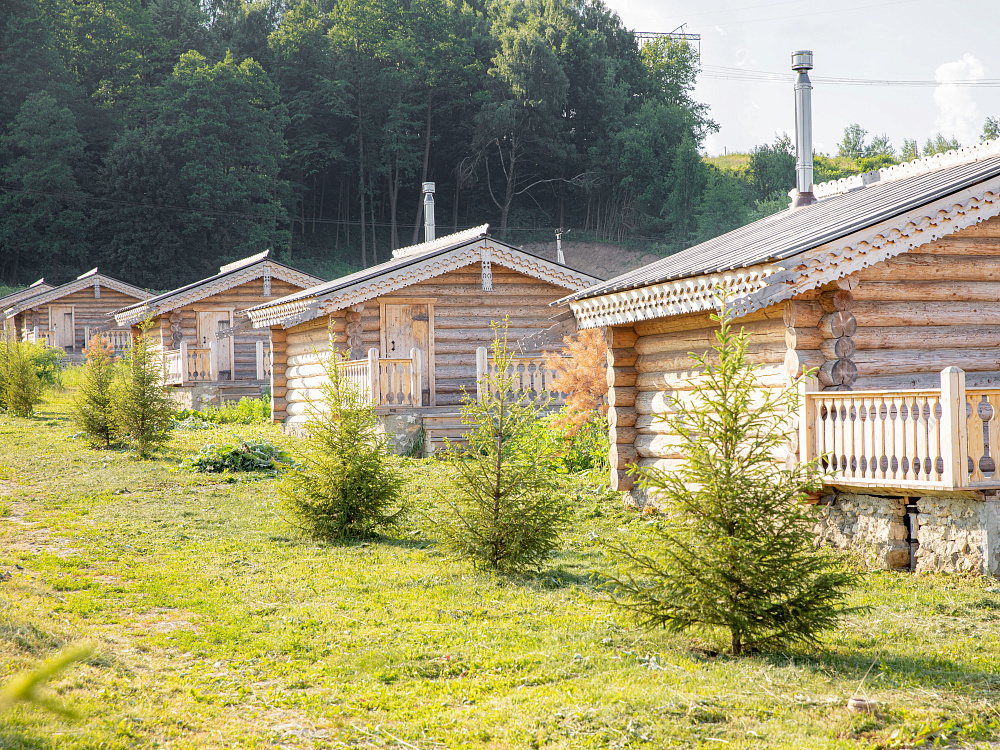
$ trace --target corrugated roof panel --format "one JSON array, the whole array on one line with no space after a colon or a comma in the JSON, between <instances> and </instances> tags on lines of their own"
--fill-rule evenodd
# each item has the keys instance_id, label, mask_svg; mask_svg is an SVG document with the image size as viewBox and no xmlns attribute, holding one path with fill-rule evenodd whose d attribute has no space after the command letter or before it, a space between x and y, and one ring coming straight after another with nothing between
<instances>
[{"instance_id":1,"label":"corrugated roof panel","mask_svg":"<svg viewBox=\"0 0 1000 750\"><path fill-rule=\"evenodd\" d=\"M755 222L570 296L566 300L584 299L688 277L727 271L785 259L903 214L1000 175L1000 156L955 166L897 181L871 184L867 187L825 199L813 205L793 211L786 210Z\"/></svg>"}]
</instances>

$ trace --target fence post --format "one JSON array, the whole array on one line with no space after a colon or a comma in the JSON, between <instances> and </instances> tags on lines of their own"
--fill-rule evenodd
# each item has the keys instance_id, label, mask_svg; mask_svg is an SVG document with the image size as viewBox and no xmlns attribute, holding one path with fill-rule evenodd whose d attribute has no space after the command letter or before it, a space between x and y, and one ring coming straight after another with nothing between
<instances>
[{"instance_id":1,"label":"fence post","mask_svg":"<svg viewBox=\"0 0 1000 750\"><path fill-rule=\"evenodd\" d=\"M209 343L210 356L209 359L209 381L216 381L218 378L218 364L219 360L218 353L220 341L214 340Z\"/></svg>"},{"instance_id":2,"label":"fence post","mask_svg":"<svg viewBox=\"0 0 1000 750\"><path fill-rule=\"evenodd\" d=\"M486 377L488 368L487 351L486 347L480 346L476 348L476 373L477 397L480 402L484 401L486 395L484 388L483 379ZM488 384L484 387L488 388Z\"/></svg>"},{"instance_id":3,"label":"fence post","mask_svg":"<svg viewBox=\"0 0 1000 750\"><path fill-rule=\"evenodd\" d=\"M816 458L815 419L815 414L811 408L809 394L819 392L819 382L815 376L805 376L800 379L799 386L798 433L799 458L801 463L806 463Z\"/></svg>"},{"instance_id":4,"label":"fence post","mask_svg":"<svg viewBox=\"0 0 1000 750\"><path fill-rule=\"evenodd\" d=\"M181 340L179 349L180 353L180 375L181 385L184 385L188 379L188 344Z\"/></svg>"},{"instance_id":5,"label":"fence post","mask_svg":"<svg viewBox=\"0 0 1000 750\"><path fill-rule=\"evenodd\" d=\"M33 327L33 340L32 342L37 344L39 341L39 333L40 329L37 325Z\"/></svg>"},{"instance_id":6,"label":"fence post","mask_svg":"<svg viewBox=\"0 0 1000 750\"><path fill-rule=\"evenodd\" d=\"M374 406L380 406L379 363L379 351L375 348L371 348L368 352L369 386L372 402Z\"/></svg>"},{"instance_id":7,"label":"fence post","mask_svg":"<svg viewBox=\"0 0 1000 750\"><path fill-rule=\"evenodd\" d=\"M257 340L255 345L256 355L256 380L261 381L264 379L264 345L262 340Z\"/></svg>"},{"instance_id":8,"label":"fence post","mask_svg":"<svg viewBox=\"0 0 1000 750\"><path fill-rule=\"evenodd\" d=\"M412 362L411 373L411 397L413 401L413 405L418 407L423 405L422 396L422 358L421 351L417 348L411 348L411 355Z\"/></svg>"},{"instance_id":9,"label":"fence post","mask_svg":"<svg viewBox=\"0 0 1000 750\"><path fill-rule=\"evenodd\" d=\"M956 366L950 366L941 371L941 405L942 411L940 437L944 468L942 479L947 488L956 488L965 486L968 472L968 428L966 414L965 372Z\"/></svg>"}]
</instances>

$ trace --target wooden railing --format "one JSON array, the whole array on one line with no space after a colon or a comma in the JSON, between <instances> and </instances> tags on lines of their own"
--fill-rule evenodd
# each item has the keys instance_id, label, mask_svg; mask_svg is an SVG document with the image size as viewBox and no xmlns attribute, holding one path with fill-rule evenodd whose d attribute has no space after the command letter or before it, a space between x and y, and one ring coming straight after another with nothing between
<instances>
[{"instance_id":1,"label":"wooden railing","mask_svg":"<svg viewBox=\"0 0 1000 750\"><path fill-rule=\"evenodd\" d=\"M273 363L272 351L269 345L265 345L265 341L259 340L255 344L256 352L256 379L260 381L270 379L272 372L272 361Z\"/></svg>"},{"instance_id":2,"label":"wooden railing","mask_svg":"<svg viewBox=\"0 0 1000 750\"><path fill-rule=\"evenodd\" d=\"M423 364L421 351L415 348L411 350L409 358L381 358L376 348L369 350L367 359L349 361L342 364L347 379L361 393L373 401L376 407L416 407L424 405L423 387Z\"/></svg>"},{"instance_id":3,"label":"wooden railing","mask_svg":"<svg viewBox=\"0 0 1000 750\"><path fill-rule=\"evenodd\" d=\"M831 474L832 484L907 489L968 489L1000 487L1000 389L966 389L964 372L954 366L941 371L941 389L889 391L816 392L815 380L803 385L799 417L799 450L802 460L818 457Z\"/></svg>"},{"instance_id":4,"label":"wooden railing","mask_svg":"<svg viewBox=\"0 0 1000 750\"><path fill-rule=\"evenodd\" d=\"M164 380L165 385L185 385L191 383L199 383L216 381L218 373L216 347L221 345L217 342L212 342L208 348L191 348L185 342L181 342L179 349L165 352L163 356Z\"/></svg>"},{"instance_id":5,"label":"wooden railing","mask_svg":"<svg viewBox=\"0 0 1000 750\"><path fill-rule=\"evenodd\" d=\"M50 347L55 347L54 342L55 332L45 329L43 329L38 326L34 326L27 334L27 341L31 343L40 344Z\"/></svg>"},{"instance_id":6,"label":"wooden railing","mask_svg":"<svg viewBox=\"0 0 1000 750\"><path fill-rule=\"evenodd\" d=\"M557 376L557 371L546 365L544 355L534 357L514 357L511 363L512 373L514 380L513 387L515 391L533 399L545 394L551 406L560 406L565 403L567 394L552 390L552 383ZM481 401L485 395L484 380L487 374L496 375L496 365L493 357L489 357L486 347L478 347L476 354L476 367L477 395Z\"/></svg>"},{"instance_id":7,"label":"wooden railing","mask_svg":"<svg viewBox=\"0 0 1000 750\"><path fill-rule=\"evenodd\" d=\"M85 326L84 329L84 339L88 347L94 335L98 335L104 340L109 342L116 354L121 354L131 345L132 339L131 330L127 329L123 330L102 330Z\"/></svg>"}]
</instances>

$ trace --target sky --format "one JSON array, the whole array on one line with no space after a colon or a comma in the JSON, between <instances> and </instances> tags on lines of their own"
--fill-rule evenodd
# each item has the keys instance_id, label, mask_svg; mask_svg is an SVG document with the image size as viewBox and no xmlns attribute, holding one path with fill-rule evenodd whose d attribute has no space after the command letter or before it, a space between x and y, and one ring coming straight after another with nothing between
<instances>
[{"instance_id":1,"label":"sky","mask_svg":"<svg viewBox=\"0 0 1000 750\"><path fill-rule=\"evenodd\" d=\"M874 0L706 0L696 3L673 0L606 0L628 27L638 31L667 32L687 23L687 32L700 34L702 72L695 91L695 100L709 104L712 118L722 127L704 143L708 155L748 150L759 144L773 142L776 133L794 131L793 81L754 81L709 77L729 74L718 67L789 74L792 51L810 48L814 53L813 78L825 77L903 81L997 80L997 86L971 88L936 83L928 86L883 86L839 85L814 80L813 97L814 147L818 152L835 154L845 127L856 122L872 136L886 133L898 151L905 137L922 143L939 132L966 145L977 143L986 116L1000 117L1000 0Z\"/></svg>"}]
</instances>

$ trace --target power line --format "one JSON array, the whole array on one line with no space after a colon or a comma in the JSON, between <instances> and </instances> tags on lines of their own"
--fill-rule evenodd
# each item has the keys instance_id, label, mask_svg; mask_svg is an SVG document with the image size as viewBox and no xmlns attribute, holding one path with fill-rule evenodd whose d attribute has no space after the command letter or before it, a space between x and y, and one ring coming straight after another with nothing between
<instances>
[{"instance_id":1,"label":"power line","mask_svg":"<svg viewBox=\"0 0 1000 750\"><path fill-rule=\"evenodd\" d=\"M774 17L751 19L739 21L727 21L712 23L716 26L730 26L751 23L814 17L814 16L835 14L853 11L864 11L876 8L911 3L917 0L891 0L893 1L860 6L855 6L824 11L816 11L808 13L793 15Z\"/></svg>"},{"instance_id":2,"label":"power line","mask_svg":"<svg viewBox=\"0 0 1000 750\"><path fill-rule=\"evenodd\" d=\"M937 87L943 85L974 88L991 88L1000 87L1000 79L955 80L949 81L925 80L863 79L845 77L811 76L813 82L829 85L876 86L920 87ZM752 70L731 67L704 65L700 73L701 77L717 80L731 80L772 83L789 83L795 80L794 74Z\"/></svg>"}]
</instances>

